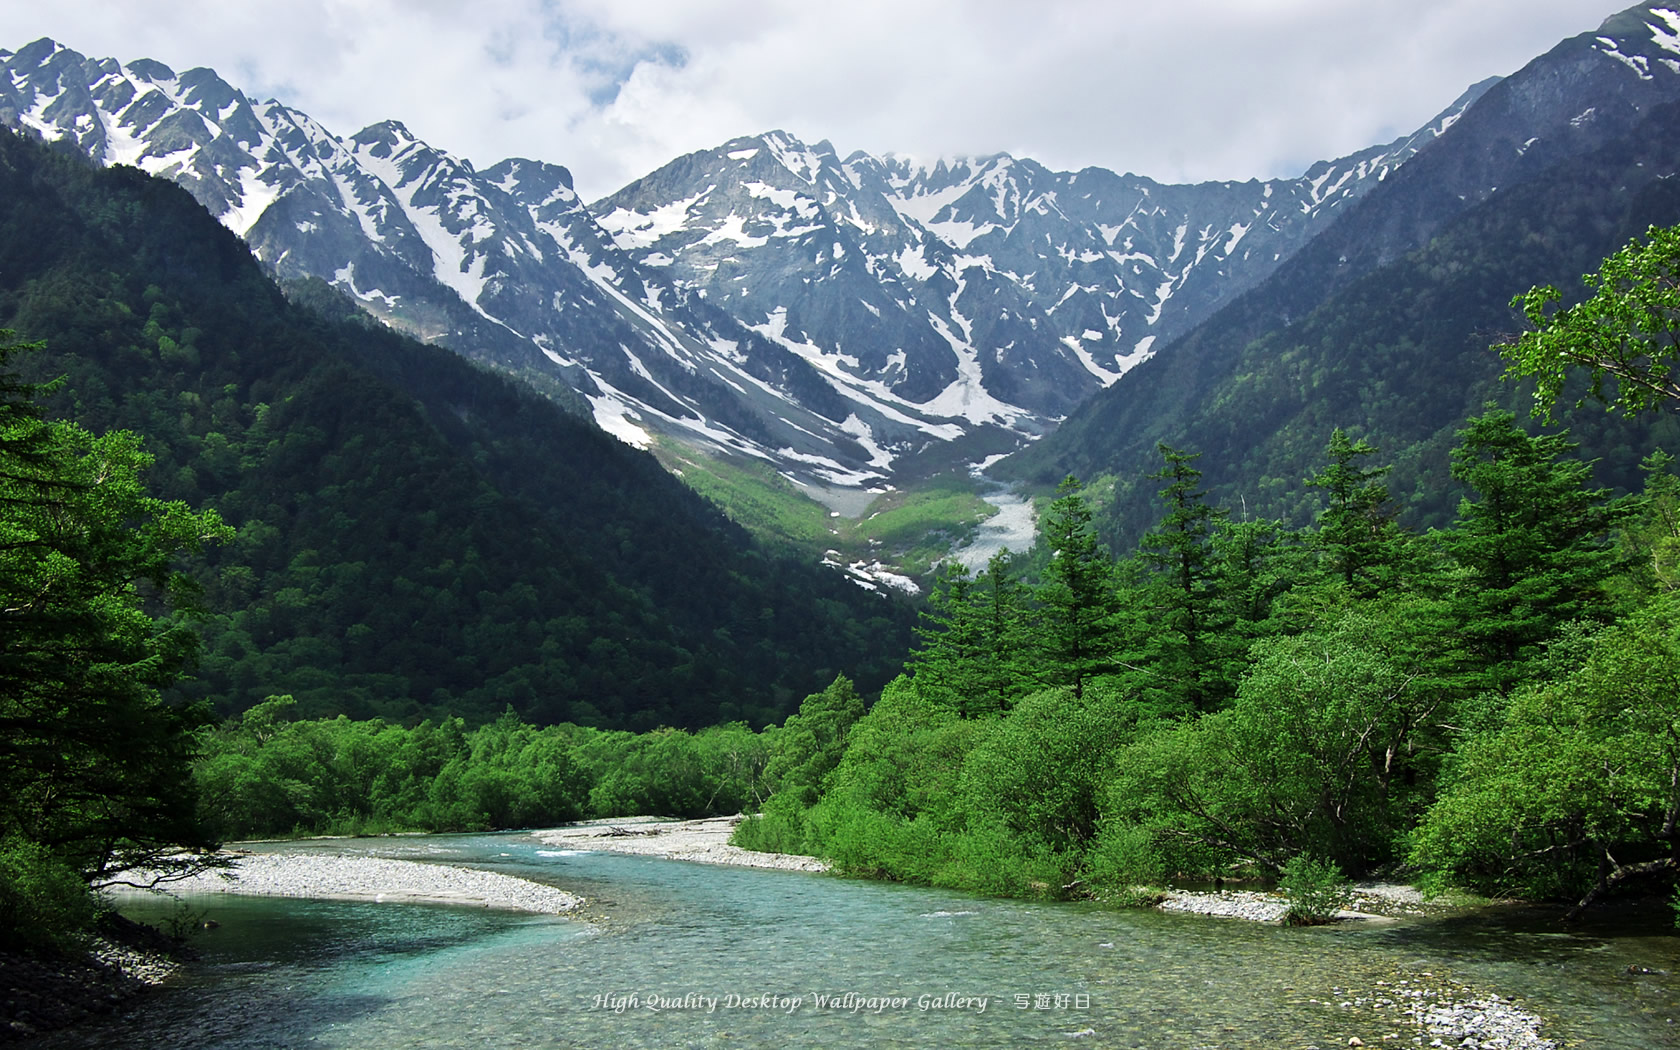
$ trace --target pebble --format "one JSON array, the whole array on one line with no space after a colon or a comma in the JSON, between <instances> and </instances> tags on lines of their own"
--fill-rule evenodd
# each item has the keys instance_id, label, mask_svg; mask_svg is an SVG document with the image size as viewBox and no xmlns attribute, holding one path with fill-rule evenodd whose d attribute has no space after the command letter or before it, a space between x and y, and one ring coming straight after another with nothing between
<instances>
[{"instance_id":1,"label":"pebble","mask_svg":"<svg viewBox=\"0 0 1680 1050\"><path fill-rule=\"evenodd\" d=\"M796 871L821 872L829 870L829 864L809 856L751 851L727 843L741 816L730 817L706 818L691 820L666 820L659 818L621 818L592 821L566 827L535 832L535 837L547 845L566 848L649 856L693 862Z\"/></svg>"},{"instance_id":2,"label":"pebble","mask_svg":"<svg viewBox=\"0 0 1680 1050\"><path fill-rule=\"evenodd\" d=\"M1462 986L1401 979L1368 994L1350 994L1344 989L1332 989L1339 996L1348 995L1337 1004L1344 1009L1392 1010L1411 1022L1420 1038L1430 1038L1429 1047L1453 1046L1468 1050L1557 1050L1557 1042L1539 1035L1544 1019L1495 994L1474 992Z\"/></svg>"},{"instance_id":3,"label":"pebble","mask_svg":"<svg viewBox=\"0 0 1680 1050\"><path fill-rule=\"evenodd\" d=\"M170 893L224 893L292 897L468 904L555 915L577 909L583 899L557 888L499 873L413 861L364 856L294 853L262 853L242 855L230 875L209 872L168 884Z\"/></svg>"},{"instance_id":4,"label":"pebble","mask_svg":"<svg viewBox=\"0 0 1680 1050\"><path fill-rule=\"evenodd\" d=\"M181 965L166 953L114 942L104 937L93 937L84 952L65 955L0 954L0 1043L74 1025L92 1016L117 1012L136 996L172 977Z\"/></svg>"},{"instance_id":5,"label":"pebble","mask_svg":"<svg viewBox=\"0 0 1680 1050\"><path fill-rule=\"evenodd\" d=\"M1196 893L1169 889L1158 906L1161 910L1242 919L1259 922L1276 923L1283 921L1289 910L1289 903L1279 896L1255 891L1221 891L1217 893Z\"/></svg>"}]
</instances>

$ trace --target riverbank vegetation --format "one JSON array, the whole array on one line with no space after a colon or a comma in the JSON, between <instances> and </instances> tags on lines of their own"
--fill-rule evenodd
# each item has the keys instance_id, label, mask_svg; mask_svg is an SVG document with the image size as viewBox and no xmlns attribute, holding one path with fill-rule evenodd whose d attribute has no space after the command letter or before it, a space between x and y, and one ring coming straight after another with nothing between
<instances>
[{"instance_id":1,"label":"riverbank vegetation","mask_svg":"<svg viewBox=\"0 0 1680 1050\"><path fill-rule=\"evenodd\" d=\"M234 534L213 510L150 496L139 479L152 462L133 435L49 422L36 402L66 396L6 374L0 387L0 497L6 501L3 571L5 804L0 813L0 918L14 940L45 943L89 921L88 889L219 840L262 836L502 829L608 816L754 814L736 830L737 846L822 856L844 872L1001 894L1129 900L1170 879L1286 876L1333 892L1341 876L1403 871L1480 892L1591 901L1630 888L1673 887L1680 859L1680 477L1666 452L1650 452L1642 491L1617 497L1596 485L1565 431L1537 431L1493 406L1466 421L1436 483L1463 494L1453 524L1421 532L1402 523L1379 448L1336 428L1302 491L1319 507L1309 523L1255 519L1207 498L1196 453L1159 444L1157 521L1120 557L1099 539L1090 492L1070 477L1042 509L1036 550L941 572L903 671L871 705L834 669L783 723L633 731L558 719L534 685L489 717L477 692L468 712L447 711L448 689L382 717L347 717L384 707L371 677L331 702L337 685L306 674L307 696L272 695L213 722L206 693L255 650L223 646L230 623L280 623L305 608L351 648L372 629L346 620L351 578L303 556L269 566L299 584L275 592L234 586L278 532L251 518ZM1579 333L1510 347L1519 368L1537 375L1610 360L1587 393L1627 376L1667 374L1663 346L1600 344L1606 329L1642 333L1680 308L1660 301L1639 314L1558 310L1536 292L1523 302L1543 334ZM627 658L602 631L625 622L610 613L549 626L580 645L580 674L610 677ZM451 653L450 586L440 585L407 645ZM273 455L303 470L269 412L253 412L242 465ZM145 290L158 347L188 345L162 293ZM773 625L775 637L811 638L850 607L836 600L809 623ZM602 713L573 679L565 712ZM694 710L695 697L664 696L640 712ZM173 570L181 556L213 582L202 592ZM721 653L765 644L716 628ZM204 634L204 679L183 683ZM212 611L235 591L252 599L243 612ZM710 690L744 670L716 665ZM1672 271L1680 242L1656 240ZM727 719L746 709L727 700L710 708ZM872 604L869 634L894 610ZM199 478L172 459L167 479ZM1630 276L1602 281L1628 299Z\"/></svg>"},{"instance_id":2,"label":"riverbank vegetation","mask_svg":"<svg viewBox=\"0 0 1680 1050\"><path fill-rule=\"evenodd\" d=\"M1673 890L1680 852L1680 481L1666 452L1648 455L1644 491L1618 498L1596 485L1566 432L1532 433L1492 406L1463 425L1440 482L1463 492L1453 525L1418 533L1399 523L1378 449L1336 429L1307 488L1321 500L1311 526L1245 519L1205 499L1194 453L1159 445L1159 519L1127 557L1115 558L1096 539L1091 505L1071 478L1043 517L1035 574L1003 555L977 576L950 569L929 604L919 647L873 709L845 729L846 742L819 785L779 789L735 837L745 847L820 854L851 873L1005 894L1127 896L1167 879L1402 871L1487 894L1575 900L1577 910L1618 889ZM1544 374L1543 409L1572 365L1594 368L1588 396L1614 398L1604 379L1662 390L1675 349L1654 336L1675 316L1676 236L1656 230L1589 279L1601 297L1550 316L1555 290L1518 297L1538 331L1507 349L1514 374ZM1621 405L1651 406L1622 392Z\"/></svg>"},{"instance_id":3,"label":"riverbank vegetation","mask_svg":"<svg viewBox=\"0 0 1680 1050\"><path fill-rule=\"evenodd\" d=\"M1680 679L1680 609L1674 593L1680 484L1666 455L1651 456L1645 492L1616 500L1592 485L1564 435L1528 435L1509 413L1492 411L1467 423L1450 470L1468 488L1454 528L1412 534L1392 520L1375 450L1335 431L1315 484L1328 498L1313 528L1238 521L1200 499L1193 456L1163 447L1163 518L1129 558L1113 559L1094 539L1082 493L1070 482L1042 521L1051 556L1031 582L1004 555L976 577L949 570L929 609L922 643L877 705L852 723L820 784L782 785L735 839L747 847L824 855L845 871L993 892L1057 895L1117 893L1165 879L1275 875L1305 857L1357 875L1412 865L1484 893L1586 898L1635 875L1672 875Z\"/></svg>"}]
</instances>

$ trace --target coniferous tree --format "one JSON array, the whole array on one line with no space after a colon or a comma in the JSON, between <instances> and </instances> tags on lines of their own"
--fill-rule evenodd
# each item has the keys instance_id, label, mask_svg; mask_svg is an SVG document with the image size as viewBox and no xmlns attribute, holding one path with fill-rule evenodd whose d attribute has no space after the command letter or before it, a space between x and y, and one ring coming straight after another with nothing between
<instances>
[{"instance_id":1,"label":"coniferous tree","mask_svg":"<svg viewBox=\"0 0 1680 1050\"><path fill-rule=\"evenodd\" d=\"M907 667L924 693L961 694L965 671L980 657L980 626L974 613L974 580L967 566L959 562L948 562L938 570L916 629L921 644L906 660Z\"/></svg>"},{"instance_id":2,"label":"coniferous tree","mask_svg":"<svg viewBox=\"0 0 1680 1050\"><path fill-rule=\"evenodd\" d=\"M1048 684L1068 686L1081 699L1088 680L1113 669L1114 634L1120 609L1113 558L1100 542L1092 523L1092 511L1082 492L1081 482L1071 476L1062 481L1041 525L1042 542L1051 555L1037 593L1042 615L1042 646Z\"/></svg>"},{"instance_id":3,"label":"coniferous tree","mask_svg":"<svg viewBox=\"0 0 1680 1050\"><path fill-rule=\"evenodd\" d=\"M1037 687L1032 672L1039 650L1027 590L1015 567L1015 556L1007 549L1000 549L990 560L976 582L972 598L982 625L982 662L976 685L976 712L1008 712L1020 698Z\"/></svg>"},{"instance_id":4,"label":"coniferous tree","mask_svg":"<svg viewBox=\"0 0 1680 1050\"><path fill-rule=\"evenodd\" d=\"M1140 555L1152 574L1146 596L1154 629L1149 636L1153 669L1177 700L1192 710L1203 711L1217 706L1228 694L1220 673L1228 616L1220 607L1217 559L1213 539L1226 513L1208 504L1200 487L1201 472L1193 465L1200 453L1185 453L1160 442L1157 447L1164 460L1163 468L1148 477L1167 482L1159 492L1168 509L1160 523L1140 540Z\"/></svg>"},{"instance_id":5,"label":"coniferous tree","mask_svg":"<svg viewBox=\"0 0 1680 1050\"><path fill-rule=\"evenodd\" d=\"M1522 677L1522 669L1565 622L1608 612L1608 599L1603 587L1614 567L1614 554L1605 537L1621 509L1607 501L1607 489L1589 487L1589 465L1567 457L1577 446L1564 435L1530 436L1517 426L1512 412L1492 410L1470 419L1451 458L1451 476L1469 486L1475 496L1462 499L1455 529L1439 534L1441 546L1464 572L1451 598L1453 615L1463 639L1483 668L1484 684L1505 693Z\"/></svg>"},{"instance_id":6,"label":"coniferous tree","mask_svg":"<svg viewBox=\"0 0 1680 1050\"><path fill-rule=\"evenodd\" d=\"M1283 630L1278 615L1278 600L1293 588L1302 575L1307 552L1296 535L1276 521L1251 521L1237 522L1221 521L1211 541L1216 556L1215 571L1220 583L1218 595L1220 621L1229 624L1222 678L1226 689L1233 689L1247 661L1246 652L1251 643Z\"/></svg>"},{"instance_id":7,"label":"coniferous tree","mask_svg":"<svg viewBox=\"0 0 1680 1050\"><path fill-rule=\"evenodd\" d=\"M965 718L1006 712L1018 698L1035 686L1031 668L1033 651L1025 589L1014 570L1011 552L1001 549L976 578L960 563L941 568L918 629L923 645L907 661L918 687L928 699L947 704Z\"/></svg>"},{"instance_id":8,"label":"coniferous tree","mask_svg":"<svg viewBox=\"0 0 1680 1050\"><path fill-rule=\"evenodd\" d=\"M1369 598L1391 582L1399 530L1393 518L1388 491L1382 480L1390 467L1363 468L1361 462L1378 451L1364 439L1352 441L1339 426L1333 431L1327 450L1330 463L1306 482L1325 491L1328 503L1318 518L1317 546L1324 553L1326 570L1341 581L1351 595Z\"/></svg>"}]
</instances>

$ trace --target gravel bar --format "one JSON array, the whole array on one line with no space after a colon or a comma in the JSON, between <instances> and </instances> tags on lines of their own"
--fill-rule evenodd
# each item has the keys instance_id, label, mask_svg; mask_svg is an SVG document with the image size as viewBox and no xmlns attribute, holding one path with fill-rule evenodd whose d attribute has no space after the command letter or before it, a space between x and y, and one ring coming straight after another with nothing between
<instances>
[{"instance_id":1,"label":"gravel bar","mask_svg":"<svg viewBox=\"0 0 1680 1050\"><path fill-rule=\"evenodd\" d=\"M703 863L812 872L828 871L828 864L808 856L750 851L728 844L728 839L741 816L684 820L668 820L644 817L598 820L533 833L543 844L560 849L631 854Z\"/></svg>"},{"instance_id":2,"label":"gravel bar","mask_svg":"<svg viewBox=\"0 0 1680 1050\"><path fill-rule=\"evenodd\" d=\"M223 893L304 898L442 903L488 907L555 915L573 910L582 903L582 898L547 885L498 873L431 863L371 857L287 852L242 854L230 878L214 871L163 885L168 892L183 894Z\"/></svg>"}]
</instances>

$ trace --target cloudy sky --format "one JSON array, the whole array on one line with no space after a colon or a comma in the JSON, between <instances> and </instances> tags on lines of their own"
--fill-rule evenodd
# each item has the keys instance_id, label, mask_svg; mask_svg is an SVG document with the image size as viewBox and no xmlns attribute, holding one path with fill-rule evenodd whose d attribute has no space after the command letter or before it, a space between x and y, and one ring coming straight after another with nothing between
<instances>
[{"instance_id":1,"label":"cloudy sky","mask_svg":"<svg viewBox=\"0 0 1680 1050\"><path fill-rule=\"evenodd\" d=\"M6 0L0 4L0 47L14 49L44 35L92 57L155 58L179 70L205 65L256 98L278 97L342 135L393 116L431 144L484 166L510 155L566 164L586 199L601 197L680 154L778 127L812 142L827 138L843 155L857 149L926 158L1007 151L1064 170L1096 165L1171 182L1295 175L1311 164L1413 131L1479 79L1512 72L1563 38L1594 29L1628 0L857 0L832 6L805 0L125 0Z\"/></svg>"}]
</instances>

